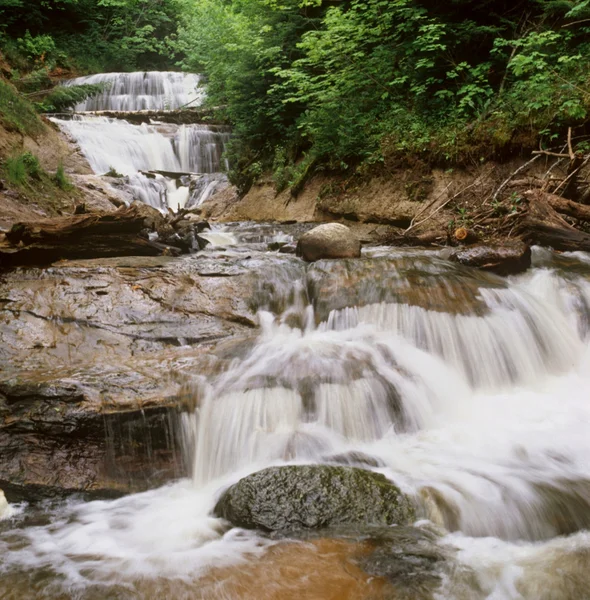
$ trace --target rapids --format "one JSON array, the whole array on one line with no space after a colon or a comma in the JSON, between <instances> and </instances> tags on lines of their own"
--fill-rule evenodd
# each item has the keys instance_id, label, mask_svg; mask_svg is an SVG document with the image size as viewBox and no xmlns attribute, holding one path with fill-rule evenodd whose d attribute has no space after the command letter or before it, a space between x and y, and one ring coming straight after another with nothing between
<instances>
[{"instance_id":1,"label":"rapids","mask_svg":"<svg viewBox=\"0 0 590 600\"><path fill-rule=\"evenodd\" d=\"M222 341L211 360L187 382L191 403L181 417L185 451L193 467L191 476L158 489L109 501L70 500L38 506L17 505L13 517L0 522L0 598L40 598L399 598L453 600L578 600L589 597L590 515L590 331L590 256L582 253L558 256L541 248L534 251L534 268L519 277L499 278L449 263L435 252L366 249L362 258L305 265L297 258L265 252L266 242L289 237L278 229L237 224L212 231L212 246L186 261L208 256L240 268L259 265L259 290L251 300L258 311L259 328L250 338ZM331 463L334 456L369 456L377 468L414 499L421 515L414 530L431 533L438 558L431 561L435 587L422 586L420 578L407 577L383 589L357 575L358 590L337 577L338 569L358 568L358 557L350 559L350 543L360 553L362 540L288 542L229 527L210 513L221 491L244 475L274 464ZM332 589L321 593L305 586L328 577Z\"/></svg>"}]
</instances>

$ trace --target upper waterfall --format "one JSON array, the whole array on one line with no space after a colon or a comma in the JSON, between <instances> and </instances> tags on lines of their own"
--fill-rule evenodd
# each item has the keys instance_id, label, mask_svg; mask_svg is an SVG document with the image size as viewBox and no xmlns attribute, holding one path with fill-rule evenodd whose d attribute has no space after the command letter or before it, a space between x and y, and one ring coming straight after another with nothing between
<instances>
[{"instance_id":1,"label":"upper waterfall","mask_svg":"<svg viewBox=\"0 0 590 600\"><path fill-rule=\"evenodd\" d=\"M118 111L159 110L172 110L188 105L195 107L201 104L205 96L203 88L199 86L201 79L200 75L177 72L164 72L153 71L149 72L117 73L104 73L67 80L63 85L70 86L89 84L105 84L104 92L89 98L75 106L75 111L79 112L109 110Z\"/></svg>"},{"instance_id":2,"label":"upper waterfall","mask_svg":"<svg viewBox=\"0 0 590 600\"><path fill-rule=\"evenodd\" d=\"M188 124L166 123L148 117L140 126L124 119L95 115L77 114L68 119L53 117L53 121L77 143L95 174L111 173L123 175L121 182L133 198L164 211L197 206L228 183L223 172L228 166L223 159L223 153L230 134L226 128L192 123ZM188 105L193 108L202 104L205 94L199 75L174 72L137 72L133 73L107 73L78 78L63 82L65 86L88 84L106 84L102 92L78 104L75 108L76 113L99 111L136 112L144 110L163 111L182 108Z\"/></svg>"}]
</instances>

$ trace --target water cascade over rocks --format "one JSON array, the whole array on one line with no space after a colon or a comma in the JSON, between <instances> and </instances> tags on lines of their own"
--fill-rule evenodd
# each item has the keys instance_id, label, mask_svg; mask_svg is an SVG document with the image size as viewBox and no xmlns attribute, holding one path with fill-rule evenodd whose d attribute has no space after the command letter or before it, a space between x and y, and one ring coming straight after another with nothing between
<instances>
[{"instance_id":1,"label":"water cascade over rocks","mask_svg":"<svg viewBox=\"0 0 590 600\"><path fill-rule=\"evenodd\" d=\"M95 173L124 178L112 181L113 185L123 185L133 197L161 210L196 207L228 183L223 172L227 167L222 158L225 143L229 140L229 132L223 127L198 124L179 124L160 122L156 116L141 124L134 124L122 118L111 118L100 115L101 111L113 111L123 114L146 110L164 112L175 109L199 107L205 97L198 75L169 72L148 72L144 73L116 73L102 74L70 80L64 85L105 84L104 92L77 105L74 114L69 118L57 117L53 119L78 145Z\"/></svg>"},{"instance_id":2,"label":"water cascade over rocks","mask_svg":"<svg viewBox=\"0 0 590 600\"><path fill-rule=\"evenodd\" d=\"M368 248L360 258L320 260L310 264L296 257L266 251L270 242L295 235L272 226L237 224L215 231L219 244L177 261L179 313L188 287L202 295L216 285L207 312L223 297L227 312L243 297L259 328L193 346L183 341L183 360L198 357L184 383L182 421L185 449L192 462L191 476L164 487L110 501L71 500L51 508L17 507L21 512L0 525L0 598L73 597L252 599L314 597L305 582L316 574L329 577L346 546L345 570L361 564L385 586L378 594L350 596L334 582L334 598L398 597L427 600L577 600L588 597L590 540L590 348L590 256L582 253L559 255L535 248L532 270L509 279L446 261L440 252ZM418 521L391 528L389 519L373 519L383 529L368 530L360 518L350 529L320 529L301 544L264 534L276 521L252 530L233 528L213 512L224 493L239 481L256 481L278 467L321 464L339 470L366 469L387 477L413 506ZM312 519L299 496L295 507L304 522L346 523L345 517ZM292 488L303 489L309 482L300 469ZM345 491L338 490L337 510L348 500ZM334 562L324 563L326 539ZM253 501L265 490L249 487ZM247 579L262 564L263 575ZM250 504L239 507L251 515ZM283 493L281 506L291 500Z\"/></svg>"},{"instance_id":3,"label":"water cascade over rocks","mask_svg":"<svg viewBox=\"0 0 590 600\"><path fill-rule=\"evenodd\" d=\"M119 111L166 110L176 109L187 106L195 107L200 105L204 98L204 88L200 86L200 76L195 74L188 74L175 72L136 72L132 73L106 73L76 78L64 83L68 86L91 84L104 84L104 91L78 104L75 108L75 112L102 111L106 110Z\"/></svg>"}]
</instances>

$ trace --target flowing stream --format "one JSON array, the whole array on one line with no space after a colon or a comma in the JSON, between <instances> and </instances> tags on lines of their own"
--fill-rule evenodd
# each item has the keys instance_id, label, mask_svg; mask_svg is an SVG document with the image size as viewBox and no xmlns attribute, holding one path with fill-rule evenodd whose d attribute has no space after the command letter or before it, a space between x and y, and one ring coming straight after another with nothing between
<instances>
[{"instance_id":1,"label":"flowing stream","mask_svg":"<svg viewBox=\"0 0 590 600\"><path fill-rule=\"evenodd\" d=\"M278 542L258 534L227 527L210 513L220 492L232 482L267 465L293 463L333 463L333 456L362 455L413 498L422 516L416 527L434 530L447 564L434 592L414 589L410 578L403 598L560 600L586 598L590 580L585 566L590 550L590 440L588 436L590 375L589 331L590 255L559 257L536 249L534 270L507 280L449 264L433 252L370 249L357 261L324 261L307 268L298 259L262 251L264 236L240 235L240 225L218 232L228 250L214 246L202 253L237 264L264 261L257 302L260 328L254 338L236 344L221 368L205 368L190 381L195 410L184 414L185 447L192 459L192 477L159 489L110 501L69 501L43 510L18 505L0 528L0 569L6 598L24 598L23 580L42 597L109 598L155 597L250 598L299 597L280 590L281 570L269 590L231 587L228 578L209 580L211 569L243 574L272 552ZM338 299L329 293L334 284L343 290Z\"/></svg>"},{"instance_id":2,"label":"flowing stream","mask_svg":"<svg viewBox=\"0 0 590 600\"><path fill-rule=\"evenodd\" d=\"M106 85L103 92L77 105L74 114L67 118L53 118L54 122L77 143L95 173L115 176L130 192L133 197L163 211L195 207L226 185L226 176L222 173L227 167L222 157L229 135L225 128L198 124L176 124L159 121L156 116L147 123L134 124L122 118L110 118L100 114L104 111L114 111L122 115L147 110L164 112L188 106L194 108L201 105L204 95L198 75L169 72L149 72L145 73L115 73L94 75L68 81L65 85L95 84L100 83Z\"/></svg>"},{"instance_id":3,"label":"flowing stream","mask_svg":"<svg viewBox=\"0 0 590 600\"><path fill-rule=\"evenodd\" d=\"M231 268L255 272L259 291L249 300L256 308L259 327L250 337L226 341L215 350L218 362L206 363L188 381L192 407L182 415L183 444L192 466L191 475L164 487L114 500L88 501L74 498L41 506L16 505L0 508L0 598L20 600L27 598L200 598L207 599L384 598L456 600L582 600L590 597L590 450L590 254L558 255L535 248L533 268L518 277L502 278L455 265L433 251L367 248L360 259L323 261L310 266L295 257L266 251L268 241L289 241L294 234L272 225L234 224L209 232L211 246L180 261L198 261L207 256ZM432 536L429 550L406 555L401 541L397 558L409 574L376 591L376 582L358 575L353 589L334 577L344 546L310 541L287 542L258 533L232 528L211 514L216 501L227 485L268 465L341 462L345 458L386 475L414 500L420 516L413 530ZM157 158L166 169L195 159L194 150L181 152L183 131L167 136L153 124L136 134L146 140L161 136ZM119 145L129 170L139 168L148 144L133 149L134 125L98 121L121 132L121 143L105 134L104 144ZM78 134L83 150L97 145L94 125L86 118L64 122L73 129L88 127L88 139ZM428 562L429 586L416 565Z\"/></svg>"}]
</instances>

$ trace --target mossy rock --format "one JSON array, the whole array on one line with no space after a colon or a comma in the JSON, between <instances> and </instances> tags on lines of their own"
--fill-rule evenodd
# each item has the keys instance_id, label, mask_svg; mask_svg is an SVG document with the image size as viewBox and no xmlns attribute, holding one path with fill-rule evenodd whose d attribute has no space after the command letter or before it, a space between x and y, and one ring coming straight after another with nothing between
<instances>
[{"instance_id":1,"label":"mossy rock","mask_svg":"<svg viewBox=\"0 0 590 600\"><path fill-rule=\"evenodd\" d=\"M267 531L282 531L302 529L316 529L350 524L391 525L405 525L413 521L415 517L413 506L407 497L383 475L355 467L312 465L298 465L268 468L243 478L224 493L214 509L215 516L224 518L236 526L249 529L261 529Z\"/></svg>"}]
</instances>

